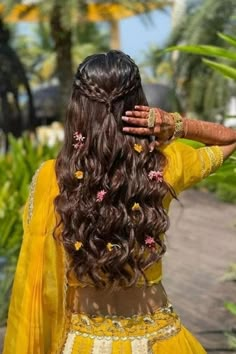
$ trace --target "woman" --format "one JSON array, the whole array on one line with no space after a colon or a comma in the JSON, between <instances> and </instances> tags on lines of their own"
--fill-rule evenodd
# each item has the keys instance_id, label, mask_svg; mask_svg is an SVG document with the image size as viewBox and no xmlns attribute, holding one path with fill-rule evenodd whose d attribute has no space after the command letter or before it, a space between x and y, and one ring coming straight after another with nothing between
<instances>
[{"instance_id":1,"label":"woman","mask_svg":"<svg viewBox=\"0 0 236 354\"><path fill-rule=\"evenodd\" d=\"M169 114L158 109L149 109L143 92L138 68L129 56L117 51L111 51L107 53L89 56L79 67L74 80L65 126L65 142L56 161L46 161L35 174L24 214L24 237L13 288L4 350L4 354L86 353L116 353L201 354L206 353L201 345L183 325L169 302L161 281L162 277L161 260L165 252L165 233L169 226L168 210L170 202L183 190L198 182L219 167L222 163L236 148L236 132L218 125L185 119L177 114ZM216 146L204 147L196 150L175 139L182 136ZM158 141L153 142L153 135Z\"/></svg>"}]
</instances>

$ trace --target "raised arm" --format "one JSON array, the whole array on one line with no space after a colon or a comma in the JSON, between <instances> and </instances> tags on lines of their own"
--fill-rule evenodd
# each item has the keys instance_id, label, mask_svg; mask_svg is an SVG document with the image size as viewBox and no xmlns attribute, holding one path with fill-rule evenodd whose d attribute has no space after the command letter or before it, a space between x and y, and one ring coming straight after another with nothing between
<instances>
[{"instance_id":1,"label":"raised arm","mask_svg":"<svg viewBox=\"0 0 236 354\"><path fill-rule=\"evenodd\" d=\"M152 128L148 127L148 120L150 109L148 106L135 106L135 111L126 111L126 116L122 117L123 121L130 125L124 127L122 131L136 135L152 135L156 136L157 144L161 145L169 141L176 136L201 142L207 145L220 145L225 159L231 155L236 149L236 131L219 124L205 121L184 118L172 113L168 113L158 108L154 108L155 118L154 126ZM176 129L176 116L183 122L179 122L179 128Z\"/></svg>"},{"instance_id":2,"label":"raised arm","mask_svg":"<svg viewBox=\"0 0 236 354\"><path fill-rule=\"evenodd\" d=\"M183 118L184 133L184 137L188 139L195 140L203 143L207 145L227 145L236 143L236 131L232 129L226 127L220 124L209 122L198 120Z\"/></svg>"}]
</instances>

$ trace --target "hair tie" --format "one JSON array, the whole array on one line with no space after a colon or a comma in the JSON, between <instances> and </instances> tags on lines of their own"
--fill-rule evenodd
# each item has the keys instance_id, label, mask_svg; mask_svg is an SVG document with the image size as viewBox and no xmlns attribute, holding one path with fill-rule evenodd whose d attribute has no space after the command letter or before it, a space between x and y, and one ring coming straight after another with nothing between
<instances>
[{"instance_id":1,"label":"hair tie","mask_svg":"<svg viewBox=\"0 0 236 354\"><path fill-rule=\"evenodd\" d=\"M112 105L112 100L111 99L107 99L106 104L106 108L108 113L112 112L111 111Z\"/></svg>"}]
</instances>

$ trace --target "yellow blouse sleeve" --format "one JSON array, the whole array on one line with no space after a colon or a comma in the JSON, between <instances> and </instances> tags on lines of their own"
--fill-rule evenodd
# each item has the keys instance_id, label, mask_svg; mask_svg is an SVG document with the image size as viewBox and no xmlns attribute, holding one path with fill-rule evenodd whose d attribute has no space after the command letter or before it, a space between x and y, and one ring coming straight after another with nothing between
<instances>
[{"instance_id":1,"label":"yellow blouse sleeve","mask_svg":"<svg viewBox=\"0 0 236 354\"><path fill-rule=\"evenodd\" d=\"M170 144L161 148L162 152L166 155L167 159L167 164L165 174L166 180L174 189L177 194L186 189L194 185L202 180L218 169L223 163L223 153L222 149L218 146L210 146L198 148L196 149L178 140Z\"/></svg>"},{"instance_id":2,"label":"yellow blouse sleeve","mask_svg":"<svg viewBox=\"0 0 236 354\"><path fill-rule=\"evenodd\" d=\"M7 328L4 345L3 354L40 354L57 353L59 349L57 346L61 345L65 329L65 320L66 316L65 309L65 288L66 284L65 279L65 260L63 248L60 243L53 238L52 229L55 224L54 210L52 201L56 195L56 185L53 161L47 161L36 173L32 181L30 194L24 210L23 222L24 230L23 240L16 270L8 315Z\"/></svg>"}]
</instances>

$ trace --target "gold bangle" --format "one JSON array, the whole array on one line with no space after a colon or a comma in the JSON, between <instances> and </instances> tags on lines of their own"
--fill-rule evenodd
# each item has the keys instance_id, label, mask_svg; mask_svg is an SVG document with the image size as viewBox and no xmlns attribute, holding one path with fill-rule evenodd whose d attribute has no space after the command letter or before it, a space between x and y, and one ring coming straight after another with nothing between
<instances>
[{"instance_id":1,"label":"gold bangle","mask_svg":"<svg viewBox=\"0 0 236 354\"><path fill-rule=\"evenodd\" d=\"M175 127L173 135L170 140L172 140L178 138L184 137L184 124L182 116L179 113L175 112L170 114L174 117L173 118L175 123Z\"/></svg>"}]
</instances>

